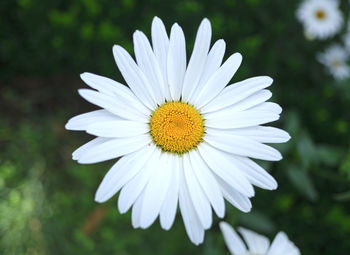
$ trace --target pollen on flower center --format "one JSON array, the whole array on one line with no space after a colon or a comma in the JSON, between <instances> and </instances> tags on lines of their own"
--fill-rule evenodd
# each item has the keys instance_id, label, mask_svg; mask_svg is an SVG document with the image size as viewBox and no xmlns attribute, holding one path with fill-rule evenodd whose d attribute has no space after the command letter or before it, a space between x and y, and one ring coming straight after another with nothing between
<instances>
[{"instance_id":1,"label":"pollen on flower center","mask_svg":"<svg viewBox=\"0 0 350 255\"><path fill-rule=\"evenodd\" d=\"M321 20L325 19L326 15L325 11L321 9L320 9L316 11L315 14L316 18L320 20Z\"/></svg>"},{"instance_id":2,"label":"pollen on flower center","mask_svg":"<svg viewBox=\"0 0 350 255\"><path fill-rule=\"evenodd\" d=\"M202 140L204 133L204 120L198 111L192 106L186 103L180 102L167 102L157 108L153 113L150 120L150 133L155 144L165 151L182 154L195 148Z\"/></svg>"}]
</instances>

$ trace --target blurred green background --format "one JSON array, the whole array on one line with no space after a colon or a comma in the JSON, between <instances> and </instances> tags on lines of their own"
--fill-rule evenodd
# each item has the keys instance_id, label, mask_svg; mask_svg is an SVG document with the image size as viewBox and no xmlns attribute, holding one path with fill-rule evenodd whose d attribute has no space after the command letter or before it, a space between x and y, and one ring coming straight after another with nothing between
<instances>
[{"instance_id":1,"label":"blurred green background","mask_svg":"<svg viewBox=\"0 0 350 255\"><path fill-rule=\"evenodd\" d=\"M31 0L1 0L0 5L0 214L0 254L120 254L228 254L215 218L213 228L207 232L204 244L198 247L191 244L185 233L182 221L178 214L173 229L167 232L161 230L158 220L149 230L133 230L129 213L122 215L117 212L116 196L107 203L101 205L94 202L94 194L102 178L113 162L91 165L79 165L71 159L71 152L91 138L85 133L64 131L64 125L70 117L96 108L77 96L77 89L85 86L79 78L80 73L88 71L123 81L112 57L112 46L117 43L132 53L132 33L139 28L149 36L152 18L156 15L163 19L169 32L172 23L178 22L185 31L188 53L192 49L196 30L203 17L209 17L213 27L213 41L222 38L227 42L227 55L237 51L243 54L243 63L233 81L238 81L255 75L270 75L275 81L271 89L274 94L272 100L281 104L284 109L282 120L274 124L289 131L292 137L291 141L278 147L285 157L282 161L264 165L279 182L278 191L263 191L257 187L251 214L243 214L227 203L226 221L235 226L241 225L273 238L279 230L284 230L305 255L319 254L348 255L350 250L350 136L349 129L350 85L348 81L337 83L325 73L323 67L315 60L315 54L331 43L342 40L340 35L326 42L308 41L304 38L302 28L295 18L295 11L300 1L262 0L239 0L205 1L185 0L173 1L151 0L108 0L61 0L53 1ZM341 1L344 14L349 12L349 1Z\"/></svg>"}]
</instances>

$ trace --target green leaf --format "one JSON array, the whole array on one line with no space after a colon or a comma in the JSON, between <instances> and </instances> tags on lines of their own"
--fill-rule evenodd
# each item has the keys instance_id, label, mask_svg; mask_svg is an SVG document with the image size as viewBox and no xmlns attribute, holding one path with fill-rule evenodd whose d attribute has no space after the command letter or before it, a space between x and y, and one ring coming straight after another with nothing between
<instances>
[{"instance_id":1,"label":"green leaf","mask_svg":"<svg viewBox=\"0 0 350 255\"><path fill-rule=\"evenodd\" d=\"M287 174L291 182L299 192L307 198L312 201L316 201L318 198L318 193L315 188L311 178L309 176L307 172L302 169L298 168L294 166L290 166L287 170Z\"/></svg>"}]
</instances>

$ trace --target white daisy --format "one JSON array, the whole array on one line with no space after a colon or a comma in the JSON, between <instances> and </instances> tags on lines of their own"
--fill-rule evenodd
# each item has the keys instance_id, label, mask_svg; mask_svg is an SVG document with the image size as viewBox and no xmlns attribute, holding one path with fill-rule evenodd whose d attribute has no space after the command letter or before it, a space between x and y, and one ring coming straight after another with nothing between
<instances>
[{"instance_id":1,"label":"white daisy","mask_svg":"<svg viewBox=\"0 0 350 255\"><path fill-rule=\"evenodd\" d=\"M299 249L288 239L287 235L283 232L278 232L270 247L270 242L268 238L252 231L244 228L238 228L238 230L243 237L245 243L230 225L225 222L220 222L220 228L223 234L225 242L229 250L232 255L300 255Z\"/></svg>"},{"instance_id":2,"label":"white daisy","mask_svg":"<svg viewBox=\"0 0 350 255\"><path fill-rule=\"evenodd\" d=\"M317 59L323 64L324 64L327 69L328 72L337 80L343 80L350 77L350 68L347 63L349 55L348 53L342 46L338 45L333 45L328 48L322 53L317 54Z\"/></svg>"},{"instance_id":3,"label":"white daisy","mask_svg":"<svg viewBox=\"0 0 350 255\"><path fill-rule=\"evenodd\" d=\"M73 152L73 159L83 164L95 163L116 158L120 158L105 176L96 193L95 200L104 203L119 191L118 209L123 214L132 207L132 223L134 227L148 228L159 215L162 228L167 230L173 225L178 202L187 233L194 244L202 243L204 236L204 230L210 228L212 221L212 208L219 217L223 217L225 213L224 198L240 210L247 212L251 209L250 197L254 196L253 185L270 190L276 189L277 185L276 180L250 158L274 161L280 160L282 156L277 150L262 143L284 143L291 137L285 131L272 127L259 126L266 123L278 120L282 110L280 106L271 102L265 102L273 95L266 88L272 84L272 79L265 76L252 78L227 86L240 65L243 57L238 53L233 54L222 64L225 48L225 41L217 40L211 48L211 26L208 19L203 20L198 30L192 54L187 65L184 33L177 23L172 26L169 38L161 20L155 17L152 24L152 47L145 35L138 30L134 34L135 62L128 52L118 45L113 47L113 52L117 65L129 88L113 80L90 73L82 73L81 78L94 90L86 89L79 90L80 96L103 109L76 116L68 121L66 128L72 130L83 130L98 137Z\"/></svg>"},{"instance_id":4,"label":"white daisy","mask_svg":"<svg viewBox=\"0 0 350 255\"><path fill-rule=\"evenodd\" d=\"M343 22L343 18L341 13L339 9L339 4L337 0L304 0L299 7L297 11L297 17L303 24L306 36L311 39L316 38L321 39L325 39L335 35L339 31L341 27Z\"/></svg>"}]
</instances>

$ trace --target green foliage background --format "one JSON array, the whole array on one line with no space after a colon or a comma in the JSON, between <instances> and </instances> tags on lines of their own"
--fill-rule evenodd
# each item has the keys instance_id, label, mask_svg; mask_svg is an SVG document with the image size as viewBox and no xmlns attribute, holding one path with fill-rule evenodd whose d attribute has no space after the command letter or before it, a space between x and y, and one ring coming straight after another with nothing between
<instances>
[{"instance_id":1,"label":"green foliage background","mask_svg":"<svg viewBox=\"0 0 350 255\"><path fill-rule=\"evenodd\" d=\"M308 41L304 38L302 28L294 16L299 1L263 0L233 0L211 1L180 0L176 1L147 0L74 0L43 1L39 0L1 0L0 5L0 243L0 254L208 254L228 254L215 219L213 228L207 232L204 244L198 247L191 244L186 235L181 218L178 214L174 227L168 232L162 231L157 221L149 230L133 230L129 213L120 216L116 206L117 196L101 206L94 202L94 192L113 161L94 165L79 165L71 159L72 151L90 138L87 134L64 131L64 124L71 116L95 109L78 96L76 89L86 86L79 79L79 74L88 71L123 81L113 59L111 49L114 44L120 44L132 53L132 34L137 28L149 35L152 18L156 15L163 19L169 31L171 24L177 21L185 31L188 53L192 49L196 30L202 18L209 17L213 27L213 41L222 38L227 42L227 55L237 51L243 54L244 61L233 81L238 81L255 75L269 75L275 79L272 100L282 105L284 109L283 119L274 125L289 131L293 138L289 143L278 146L284 156L283 161L264 165L279 182L278 191L263 191L257 187L251 214L243 214L228 204L225 220L235 226L242 225L273 238L279 230L284 230L305 255L319 254L346 255L350 250L350 171L349 128L350 82L335 83L315 60L315 54L331 43L342 40L339 36L325 42ZM342 1L342 9L346 17L349 10L348 1Z\"/></svg>"}]
</instances>

